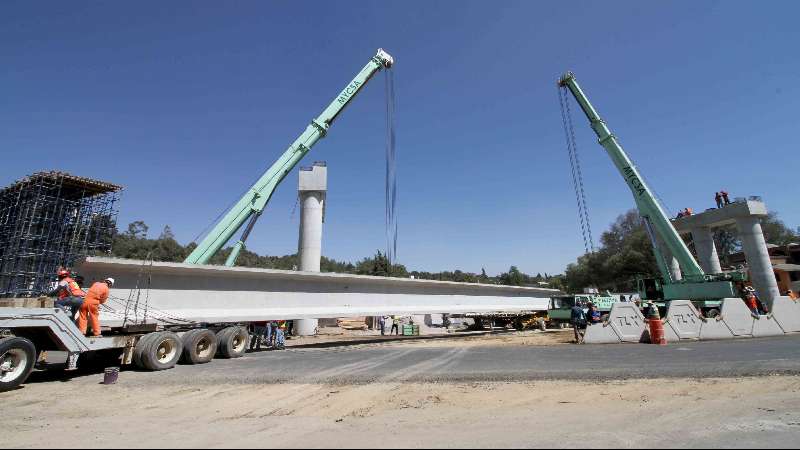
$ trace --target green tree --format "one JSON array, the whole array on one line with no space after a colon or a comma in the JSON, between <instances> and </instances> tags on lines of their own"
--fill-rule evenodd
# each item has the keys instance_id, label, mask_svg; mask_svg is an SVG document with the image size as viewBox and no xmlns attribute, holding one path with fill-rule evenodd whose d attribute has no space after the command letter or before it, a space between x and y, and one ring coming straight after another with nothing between
<instances>
[{"instance_id":1,"label":"green tree","mask_svg":"<svg viewBox=\"0 0 800 450\"><path fill-rule=\"evenodd\" d=\"M783 221L779 219L777 213L773 212L761 220L762 229L767 243L782 246L800 241L800 228L795 231L788 227Z\"/></svg>"},{"instance_id":2,"label":"green tree","mask_svg":"<svg viewBox=\"0 0 800 450\"><path fill-rule=\"evenodd\" d=\"M580 292L583 288L590 287L619 291L633 289L635 285L635 278L639 276L654 277L660 274L652 249L652 245L637 210L631 210L619 217L601 237L601 246L596 252L580 256L576 262L568 266L563 279L567 289L572 292Z\"/></svg>"},{"instance_id":3,"label":"green tree","mask_svg":"<svg viewBox=\"0 0 800 450\"><path fill-rule=\"evenodd\" d=\"M137 239L142 239L146 238L149 230L149 227L142 221L136 221L129 224L128 228L126 233L129 237Z\"/></svg>"}]
</instances>

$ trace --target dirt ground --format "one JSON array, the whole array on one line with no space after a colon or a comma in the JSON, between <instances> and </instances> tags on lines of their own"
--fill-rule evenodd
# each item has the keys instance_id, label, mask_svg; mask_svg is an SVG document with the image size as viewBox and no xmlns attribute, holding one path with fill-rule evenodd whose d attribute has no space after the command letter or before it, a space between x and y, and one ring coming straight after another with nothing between
<instances>
[{"instance_id":1,"label":"dirt ground","mask_svg":"<svg viewBox=\"0 0 800 450\"><path fill-rule=\"evenodd\" d=\"M54 381L0 395L3 447L276 447L280 448L331 447L535 447L562 446L626 448L675 446L776 447L795 448L800 436L800 377L784 377L690 380L639 380L601 383L581 382L555 382L442 384L384 383L347 386L318 384L157 386L102 386L94 376L72 381L68 386Z\"/></svg>"},{"instance_id":2,"label":"dirt ground","mask_svg":"<svg viewBox=\"0 0 800 450\"><path fill-rule=\"evenodd\" d=\"M379 332L369 331L348 331L337 328L328 328L320 330L318 336L304 337L297 337L287 340L287 347L321 346L334 343L346 343L350 345L381 345L386 346L395 345L423 347L475 347L532 345L537 346L546 346L568 344L573 342L574 335L572 329L562 330L550 330L543 332L536 330L517 331L497 329L496 331L472 332L458 332L450 334L442 333L417 337L404 337L380 336Z\"/></svg>"}]
</instances>

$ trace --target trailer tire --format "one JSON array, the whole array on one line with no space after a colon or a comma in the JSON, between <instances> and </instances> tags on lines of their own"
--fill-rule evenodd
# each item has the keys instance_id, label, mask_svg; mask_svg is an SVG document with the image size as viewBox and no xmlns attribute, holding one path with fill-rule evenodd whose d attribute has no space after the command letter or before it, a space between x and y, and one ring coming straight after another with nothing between
<instances>
[{"instance_id":1,"label":"trailer tire","mask_svg":"<svg viewBox=\"0 0 800 450\"><path fill-rule=\"evenodd\" d=\"M182 336L183 346L182 362L189 365L204 364L210 362L214 357L217 352L218 344L217 335L211 331L206 329L197 329L187 332Z\"/></svg>"},{"instance_id":2,"label":"trailer tire","mask_svg":"<svg viewBox=\"0 0 800 450\"><path fill-rule=\"evenodd\" d=\"M174 333L165 331L156 333L149 335L140 355L141 366L146 369L152 371L161 371L170 369L174 367L180 359L183 352L183 346L180 338Z\"/></svg>"},{"instance_id":3,"label":"trailer tire","mask_svg":"<svg viewBox=\"0 0 800 450\"><path fill-rule=\"evenodd\" d=\"M158 333L150 333L140 338L135 347L134 348L132 359L132 363L137 367L144 370L150 370L144 365L142 356L147 350L150 344L152 339L155 338Z\"/></svg>"},{"instance_id":4,"label":"trailer tire","mask_svg":"<svg viewBox=\"0 0 800 450\"><path fill-rule=\"evenodd\" d=\"M221 358L228 359L234 359L244 356L248 347L249 333L246 328L238 327L230 327L223 329L217 333L218 349L218 354Z\"/></svg>"},{"instance_id":5,"label":"trailer tire","mask_svg":"<svg viewBox=\"0 0 800 450\"><path fill-rule=\"evenodd\" d=\"M30 340L22 338L12 337L0 339L0 392L6 392L17 388L27 380L33 370L36 360L36 350L34 345Z\"/></svg>"}]
</instances>

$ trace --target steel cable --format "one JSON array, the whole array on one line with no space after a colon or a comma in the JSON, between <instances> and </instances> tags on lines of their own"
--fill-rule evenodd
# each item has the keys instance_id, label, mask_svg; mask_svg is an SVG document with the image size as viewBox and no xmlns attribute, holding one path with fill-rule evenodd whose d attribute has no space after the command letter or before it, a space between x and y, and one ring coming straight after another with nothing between
<instances>
[{"instance_id":1,"label":"steel cable","mask_svg":"<svg viewBox=\"0 0 800 450\"><path fill-rule=\"evenodd\" d=\"M396 143L396 96L393 70L387 69L385 79L386 113L386 159L385 182L385 219L387 246L386 256L391 269L396 260L397 254L398 229L397 210L398 193L397 182Z\"/></svg>"}]
</instances>

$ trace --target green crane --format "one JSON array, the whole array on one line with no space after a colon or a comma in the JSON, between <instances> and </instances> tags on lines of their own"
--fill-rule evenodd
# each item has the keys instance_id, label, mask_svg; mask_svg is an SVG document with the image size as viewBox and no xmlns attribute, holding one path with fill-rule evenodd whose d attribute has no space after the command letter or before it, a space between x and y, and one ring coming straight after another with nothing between
<instances>
[{"instance_id":1,"label":"green crane","mask_svg":"<svg viewBox=\"0 0 800 450\"><path fill-rule=\"evenodd\" d=\"M394 58L380 48L376 54L318 117L312 121L306 129L289 147L283 154L255 183L247 192L223 217L198 245L196 249L186 258L185 263L192 264L206 264L241 228L247 224L226 262L226 266L233 266L255 225L278 185L294 168L320 139L325 137L334 120L355 97L375 74L385 68L390 69L394 63Z\"/></svg>"},{"instance_id":2,"label":"green crane","mask_svg":"<svg viewBox=\"0 0 800 450\"><path fill-rule=\"evenodd\" d=\"M658 291L658 298L666 300L683 299L699 301L715 300L737 296L733 282L742 280L744 276L740 273L714 274L705 274L681 237L674 227L658 200L616 138L590 102L578 83L573 73L568 72L559 79L559 86L570 91L587 117L602 146L606 151L631 190L639 212L651 237L655 254L663 280L644 280L641 285L643 298L652 297L654 291ZM656 234L679 264L683 274L682 280L674 279L657 240Z\"/></svg>"}]
</instances>

